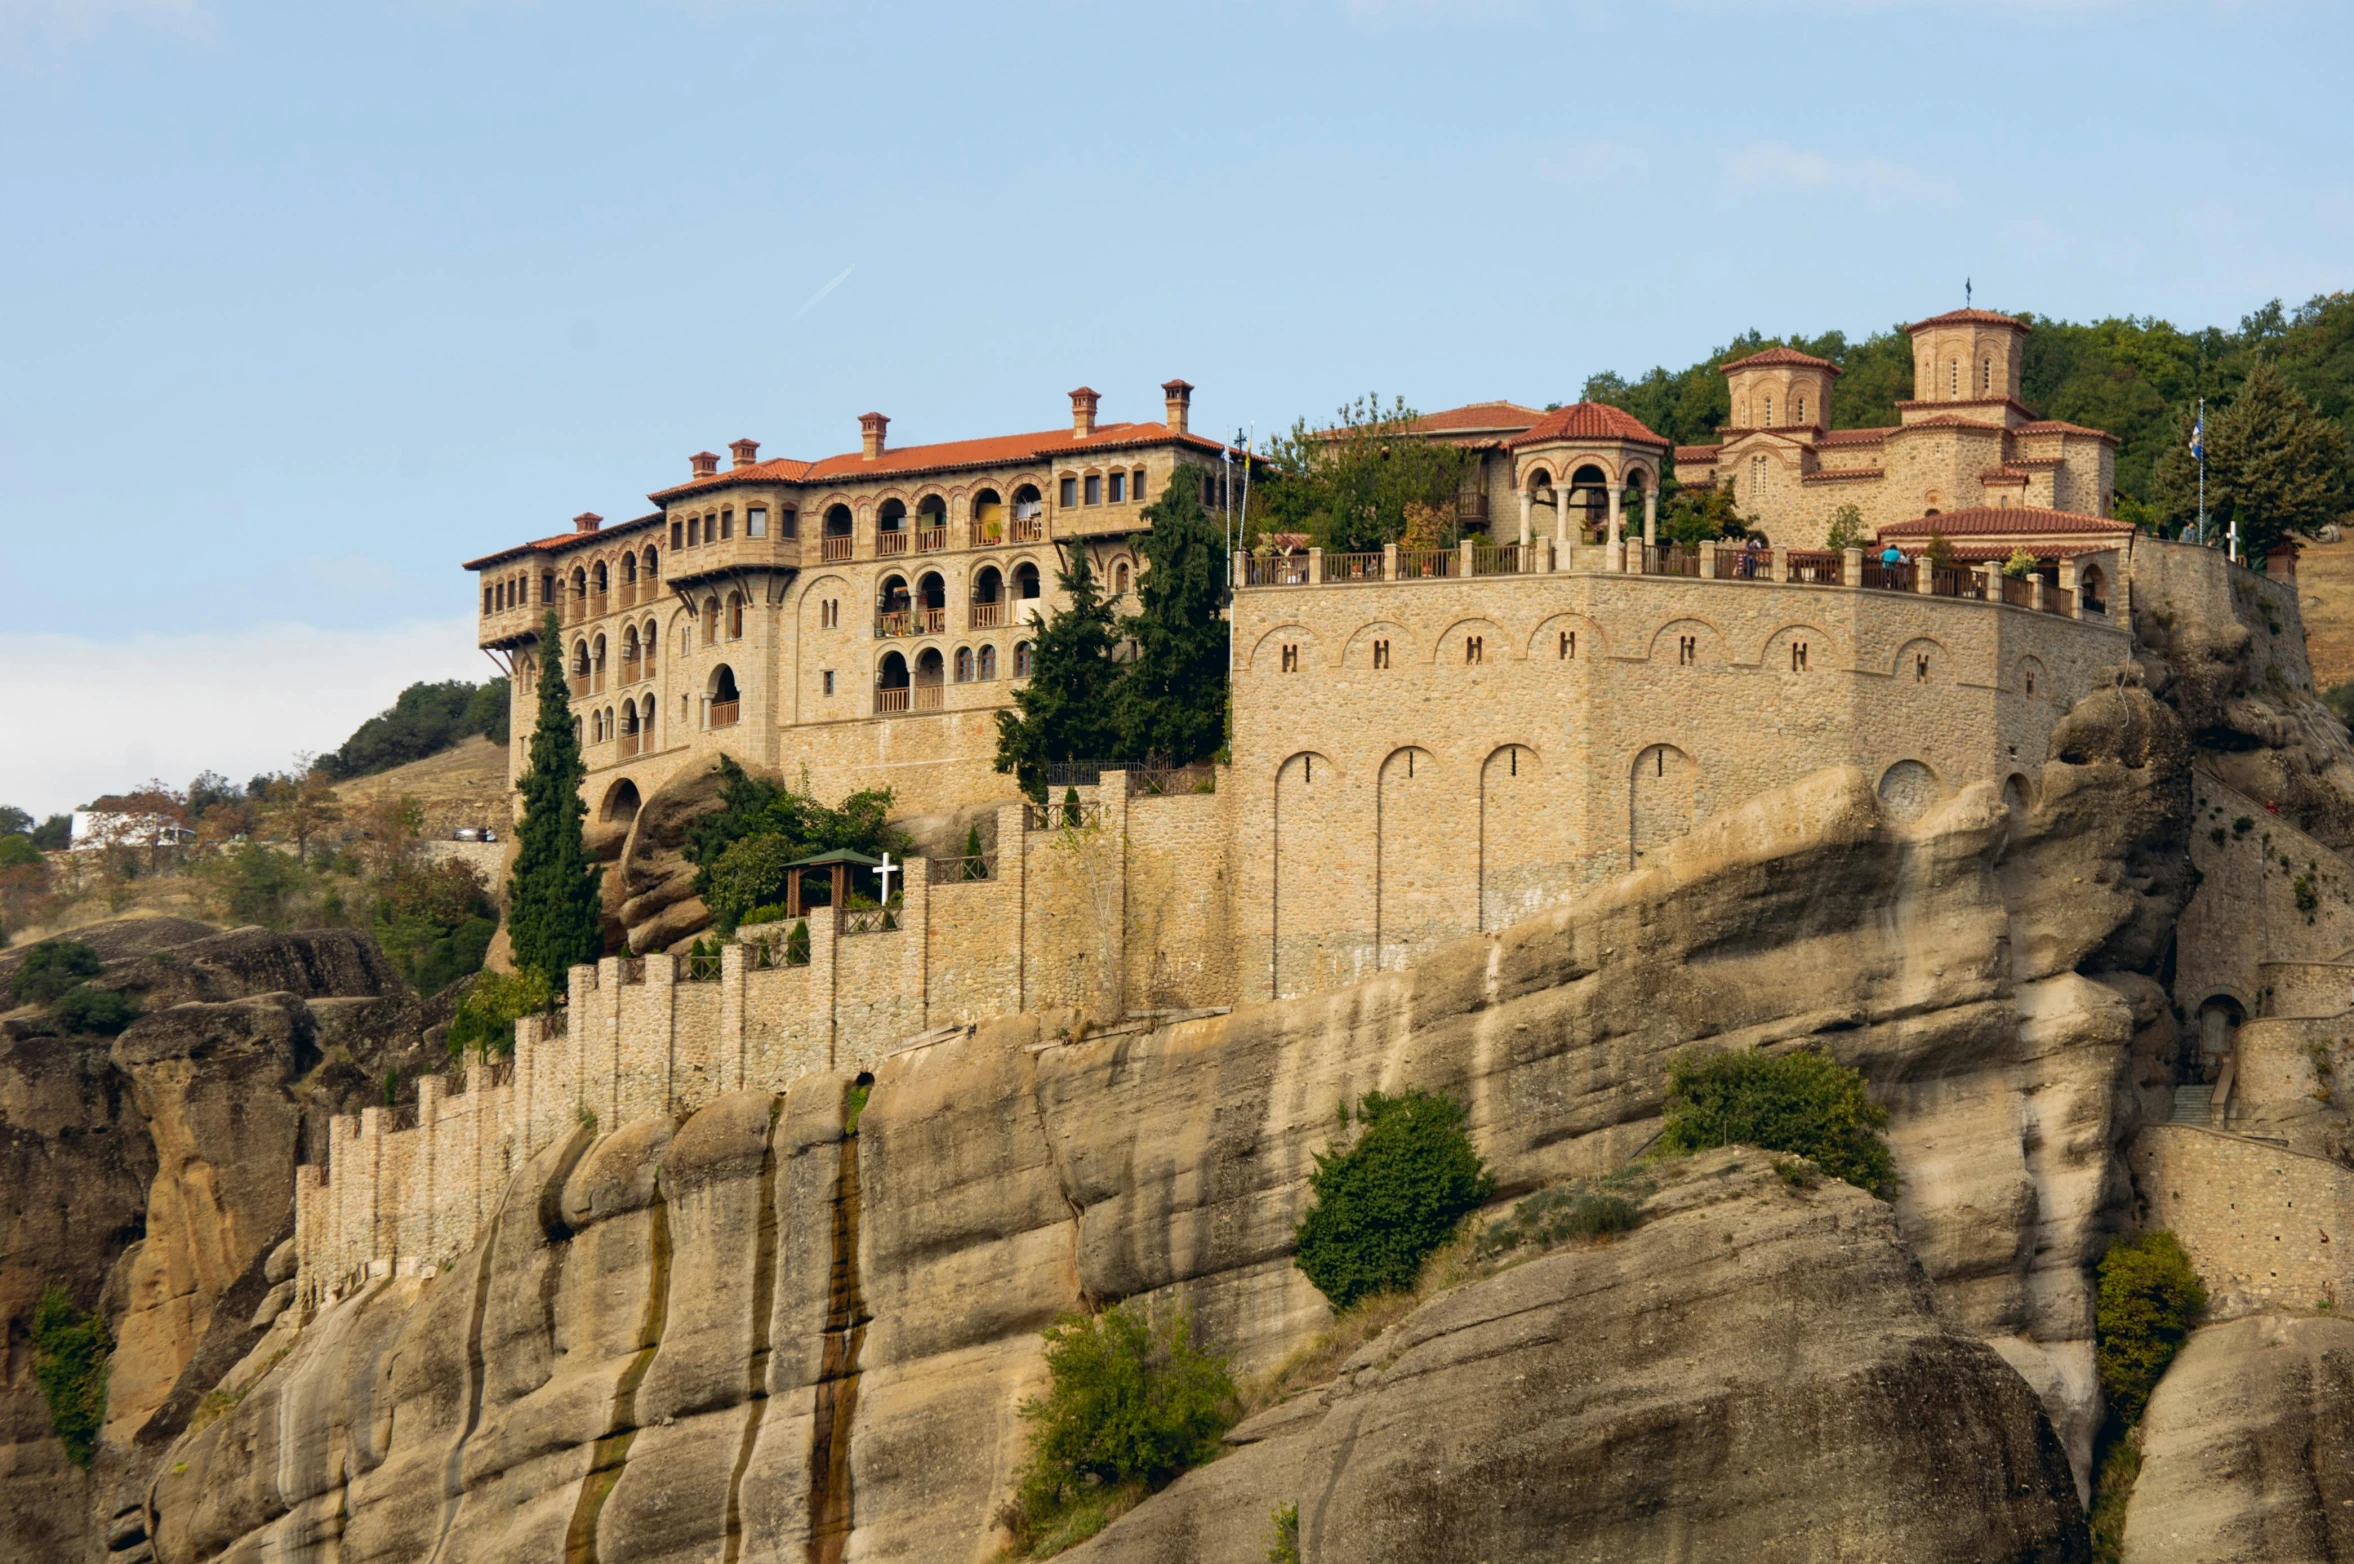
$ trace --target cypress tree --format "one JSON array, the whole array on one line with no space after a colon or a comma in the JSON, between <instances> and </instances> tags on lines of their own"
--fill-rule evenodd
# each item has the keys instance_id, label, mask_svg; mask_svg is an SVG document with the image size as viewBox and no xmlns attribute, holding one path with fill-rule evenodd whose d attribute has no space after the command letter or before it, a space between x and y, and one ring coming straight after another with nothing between
<instances>
[{"instance_id":1,"label":"cypress tree","mask_svg":"<svg viewBox=\"0 0 2354 1564\"><path fill-rule=\"evenodd\" d=\"M523 784L524 810L508 902L510 935L516 967L542 975L554 993L564 993L569 966L595 961L603 949L600 901L601 868L591 870L586 860L582 829L586 808L579 794L585 773L565 677L559 619L552 610L544 620L539 639L538 713Z\"/></svg>"},{"instance_id":2,"label":"cypress tree","mask_svg":"<svg viewBox=\"0 0 2354 1564\"><path fill-rule=\"evenodd\" d=\"M1137 586L1140 612L1121 621L1120 630L1135 643L1136 657L1122 668L1115 703L1116 718L1124 756L1181 766L1213 755L1224 744L1228 704L1229 628L1220 613L1224 592L1224 558L1219 526L1201 504L1197 488L1184 470L1143 513L1151 528L1139 542L1146 564Z\"/></svg>"},{"instance_id":3,"label":"cypress tree","mask_svg":"<svg viewBox=\"0 0 2354 1564\"><path fill-rule=\"evenodd\" d=\"M1015 773L1022 791L1044 802L1047 766L1050 762L1104 758L1118 739L1112 696L1120 673L1111 659L1116 633L1114 613L1092 578L1084 543L1073 544L1057 583L1068 602L1039 628L1031 679L1014 693L1015 710L1000 710L996 770Z\"/></svg>"}]
</instances>

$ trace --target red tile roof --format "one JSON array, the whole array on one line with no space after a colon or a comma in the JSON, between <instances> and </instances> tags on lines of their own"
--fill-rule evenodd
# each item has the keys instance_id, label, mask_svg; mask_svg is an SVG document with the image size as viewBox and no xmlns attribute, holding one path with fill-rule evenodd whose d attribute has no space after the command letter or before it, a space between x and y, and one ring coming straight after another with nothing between
<instances>
[{"instance_id":1,"label":"red tile roof","mask_svg":"<svg viewBox=\"0 0 2354 1564\"><path fill-rule=\"evenodd\" d=\"M2031 329L2023 321L1999 313L1971 308L1951 311L1919 321L1905 328L1909 334L1931 326L1965 324L1988 324L2013 326L2024 332Z\"/></svg>"},{"instance_id":2,"label":"red tile roof","mask_svg":"<svg viewBox=\"0 0 2354 1564\"><path fill-rule=\"evenodd\" d=\"M2008 559L2015 549L2024 546L2029 554L2039 559L2069 558L2089 553L2109 551L2116 545L2106 540L2070 544L2056 543L2039 539L2031 543L1953 544L1951 549L1954 559L1966 562L1985 562ZM1902 550L1910 557L1918 558L1926 545Z\"/></svg>"},{"instance_id":3,"label":"red tile roof","mask_svg":"<svg viewBox=\"0 0 2354 1564\"><path fill-rule=\"evenodd\" d=\"M1674 460L1679 464L1689 461L1699 463L1713 463L1722 449L1721 445L1689 445L1674 447Z\"/></svg>"},{"instance_id":4,"label":"red tile roof","mask_svg":"<svg viewBox=\"0 0 2354 1564\"><path fill-rule=\"evenodd\" d=\"M2035 420L2015 427L2013 432L2019 434L2062 434L2088 436L2118 443L2119 437L2111 432L2058 420Z\"/></svg>"},{"instance_id":5,"label":"red tile roof","mask_svg":"<svg viewBox=\"0 0 2354 1564\"><path fill-rule=\"evenodd\" d=\"M1958 415L1937 415L1913 421L1886 432L1893 435L1926 428L1941 428L2000 434L2006 432L2003 425L1965 418Z\"/></svg>"},{"instance_id":6,"label":"red tile roof","mask_svg":"<svg viewBox=\"0 0 2354 1564\"><path fill-rule=\"evenodd\" d=\"M1666 450L1670 443L1622 409L1603 403L1582 401L1543 415L1527 430L1506 443L1516 448L1552 440L1615 440L1652 445Z\"/></svg>"},{"instance_id":7,"label":"red tile roof","mask_svg":"<svg viewBox=\"0 0 2354 1564\"><path fill-rule=\"evenodd\" d=\"M1949 537L1972 535L2016 535L2026 537L2074 534L2130 535L2134 529L2130 524L2116 519L2037 507L2000 507L1978 506L1923 517L1879 527L1878 536L1922 536L1937 532Z\"/></svg>"},{"instance_id":8,"label":"red tile roof","mask_svg":"<svg viewBox=\"0 0 2354 1564\"><path fill-rule=\"evenodd\" d=\"M632 529L659 523L664 519L658 512L591 532L572 531L512 546L466 562L460 568L472 571L530 554L560 552L573 545L590 546L614 540Z\"/></svg>"},{"instance_id":9,"label":"red tile roof","mask_svg":"<svg viewBox=\"0 0 2354 1564\"><path fill-rule=\"evenodd\" d=\"M1843 374L1842 370L1830 361L1783 346L1776 346L1718 366L1721 372L1742 368L1793 365L1827 369L1834 377Z\"/></svg>"},{"instance_id":10,"label":"red tile roof","mask_svg":"<svg viewBox=\"0 0 2354 1564\"><path fill-rule=\"evenodd\" d=\"M1980 474L1980 482L1987 484L2024 486L2028 482L2029 474L2016 468L2005 466L1985 469Z\"/></svg>"},{"instance_id":11,"label":"red tile roof","mask_svg":"<svg viewBox=\"0 0 2354 1564\"><path fill-rule=\"evenodd\" d=\"M1885 477L1885 470L1879 467L1845 469L1821 469L1803 474L1801 481L1806 483L1860 480L1876 480Z\"/></svg>"},{"instance_id":12,"label":"red tile roof","mask_svg":"<svg viewBox=\"0 0 2354 1564\"><path fill-rule=\"evenodd\" d=\"M1821 432L1814 442L1819 446L1877 444L1895 430L1891 427L1837 429Z\"/></svg>"},{"instance_id":13,"label":"red tile roof","mask_svg":"<svg viewBox=\"0 0 2354 1564\"><path fill-rule=\"evenodd\" d=\"M655 502L732 484L778 482L817 484L889 474L897 475L1034 462L1056 462L1070 455L1175 444L1213 455L1227 449L1214 439L1173 430L1163 423L1100 423L1091 435L1077 438L1068 428L888 449L870 461L857 451L806 462L777 460L696 479L649 495Z\"/></svg>"},{"instance_id":14,"label":"red tile roof","mask_svg":"<svg viewBox=\"0 0 2354 1564\"><path fill-rule=\"evenodd\" d=\"M1546 416L1544 411L1501 400L1469 404L1417 417L1408 427L1411 433L1426 434L1524 430Z\"/></svg>"}]
</instances>

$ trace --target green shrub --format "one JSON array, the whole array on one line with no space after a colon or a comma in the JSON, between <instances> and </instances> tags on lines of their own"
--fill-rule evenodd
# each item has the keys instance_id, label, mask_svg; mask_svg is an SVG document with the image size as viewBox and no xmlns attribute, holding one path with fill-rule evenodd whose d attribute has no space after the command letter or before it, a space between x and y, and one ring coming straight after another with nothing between
<instances>
[{"instance_id":1,"label":"green shrub","mask_svg":"<svg viewBox=\"0 0 2354 1564\"><path fill-rule=\"evenodd\" d=\"M1395 1097L1371 1092L1359 1103L1356 1117L1363 1131L1347 1148L1317 1153L1311 1184L1315 1200L1296 1231L1296 1262L1337 1311L1370 1294L1410 1287L1423 1260L1451 1237L1462 1217L1489 1199L1494 1184L1465 1132L1466 1110L1451 1098L1412 1089Z\"/></svg>"},{"instance_id":2,"label":"green shrub","mask_svg":"<svg viewBox=\"0 0 2354 1564\"><path fill-rule=\"evenodd\" d=\"M1612 1236L1633 1230L1641 1221L1638 1205L1621 1194L1578 1184L1544 1190L1520 1202L1509 1219L1490 1225L1479 1233L1474 1249L1479 1258L1490 1258L1520 1247L1546 1248L1574 1240Z\"/></svg>"},{"instance_id":3,"label":"green shrub","mask_svg":"<svg viewBox=\"0 0 2354 1564\"><path fill-rule=\"evenodd\" d=\"M9 982L9 995L18 1003L47 1004L70 989L99 974L103 964L94 950L83 942L55 938L32 946Z\"/></svg>"},{"instance_id":4,"label":"green shrub","mask_svg":"<svg viewBox=\"0 0 2354 1564\"><path fill-rule=\"evenodd\" d=\"M203 871L228 918L235 923L280 927L286 919L288 899L304 886L309 872L295 856L250 841L216 857Z\"/></svg>"},{"instance_id":5,"label":"green shrub","mask_svg":"<svg viewBox=\"0 0 2354 1564\"><path fill-rule=\"evenodd\" d=\"M2158 1380L2204 1312L2208 1301L2205 1289L2185 1250L2171 1232L2160 1230L2113 1242L2099 1264L2095 1327L2097 1374L2112 1417L2127 1429L2136 1424Z\"/></svg>"},{"instance_id":6,"label":"green shrub","mask_svg":"<svg viewBox=\"0 0 2354 1564\"><path fill-rule=\"evenodd\" d=\"M2142 1465L2142 1453L2138 1430L2113 1440L2098 1461L2092 1488L2092 1504L2088 1515L2094 1564L2119 1564L2122 1558L2122 1540L2131 1495Z\"/></svg>"},{"instance_id":7,"label":"green shrub","mask_svg":"<svg viewBox=\"0 0 2354 1564\"><path fill-rule=\"evenodd\" d=\"M1268 1564L1301 1564L1298 1535L1298 1506L1296 1502L1277 1509L1271 1517L1274 1530L1274 1541L1267 1554Z\"/></svg>"},{"instance_id":8,"label":"green shrub","mask_svg":"<svg viewBox=\"0 0 2354 1564\"><path fill-rule=\"evenodd\" d=\"M448 859L432 864L397 868L384 882L373 912L372 929L389 962L421 993L432 994L479 969L497 927L495 910L479 872L462 860Z\"/></svg>"},{"instance_id":9,"label":"green shrub","mask_svg":"<svg viewBox=\"0 0 2354 1564\"><path fill-rule=\"evenodd\" d=\"M76 1309L63 1286L53 1283L46 1288L35 1306L31 1326L35 1374L48 1406L52 1426L72 1463L86 1468L92 1459L105 1413L109 1344L101 1317Z\"/></svg>"},{"instance_id":10,"label":"green shrub","mask_svg":"<svg viewBox=\"0 0 2354 1564\"><path fill-rule=\"evenodd\" d=\"M49 1004L49 1016L56 1025L68 1032L111 1036L120 1033L140 1014L141 1007L137 997L83 983L68 990Z\"/></svg>"},{"instance_id":11,"label":"green shrub","mask_svg":"<svg viewBox=\"0 0 2354 1564\"><path fill-rule=\"evenodd\" d=\"M480 972L459 1002L448 1033L446 1045L451 1054L461 1056L470 1049L485 1058L510 1056L514 1048L514 1024L522 1016L543 1013L552 1007L553 995L544 978L535 971L508 973Z\"/></svg>"},{"instance_id":12,"label":"green shrub","mask_svg":"<svg viewBox=\"0 0 2354 1564\"><path fill-rule=\"evenodd\" d=\"M1045 1398L1026 1401L1019 1411L1029 1426L1029 1455L1020 1477L1014 1526L1018 1543L1034 1553L1082 1540L1076 1520L1098 1527L1111 1516L1106 1500L1124 1491L1139 1494L1163 1487L1187 1469L1212 1459L1236 1412L1235 1388L1223 1359L1196 1346L1189 1316L1177 1311L1155 1325L1135 1306L1123 1304L1093 1316L1066 1315L1043 1333L1050 1384Z\"/></svg>"},{"instance_id":13,"label":"green shrub","mask_svg":"<svg viewBox=\"0 0 2354 1564\"><path fill-rule=\"evenodd\" d=\"M1815 1050L1780 1053L1740 1052L1682 1055L1670 1062L1665 1126L1657 1144L1666 1151L1692 1152L1736 1143L1804 1156L1827 1175L1842 1179L1884 1200L1892 1198L1896 1182L1891 1154L1878 1132L1888 1113L1868 1099L1861 1074Z\"/></svg>"},{"instance_id":14,"label":"green shrub","mask_svg":"<svg viewBox=\"0 0 2354 1564\"><path fill-rule=\"evenodd\" d=\"M32 866L45 863L45 856L27 834L0 835L0 868Z\"/></svg>"},{"instance_id":15,"label":"green shrub","mask_svg":"<svg viewBox=\"0 0 2354 1564\"><path fill-rule=\"evenodd\" d=\"M808 923L805 919L797 922L788 930L785 941L785 960L788 965L807 965L811 959L811 937Z\"/></svg>"}]
</instances>

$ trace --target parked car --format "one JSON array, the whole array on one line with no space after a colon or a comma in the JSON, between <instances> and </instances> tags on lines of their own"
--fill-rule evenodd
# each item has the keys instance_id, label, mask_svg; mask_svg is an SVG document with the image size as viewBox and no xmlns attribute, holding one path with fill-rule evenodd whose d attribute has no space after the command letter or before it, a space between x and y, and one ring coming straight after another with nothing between
<instances>
[{"instance_id":1,"label":"parked car","mask_svg":"<svg viewBox=\"0 0 2354 1564\"><path fill-rule=\"evenodd\" d=\"M482 828L462 826L454 830L454 839L461 842L475 842L487 839L485 832Z\"/></svg>"}]
</instances>

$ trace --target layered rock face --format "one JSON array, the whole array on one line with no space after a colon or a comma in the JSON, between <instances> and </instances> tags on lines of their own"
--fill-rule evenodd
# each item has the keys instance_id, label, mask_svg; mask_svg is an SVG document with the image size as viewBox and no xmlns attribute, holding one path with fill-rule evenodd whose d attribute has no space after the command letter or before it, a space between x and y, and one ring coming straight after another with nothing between
<instances>
[{"instance_id":1,"label":"layered rock face","mask_svg":"<svg viewBox=\"0 0 2354 1564\"><path fill-rule=\"evenodd\" d=\"M114 1485L178 1434L207 1391L261 1334L252 1319L278 1279L266 1274L269 1251L289 1234L293 1170L306 1144L323 1149L326 1115L372 1095L388 1069L414 1073L431 1059L422 1034L438 1016L404 989L370 938L344 930L280 936L257 928L224 932L185 920L143 919L76 933L106 961L98 983L140 995L145 1014L117 1039L49 1035L31 1011L0 1024L0 1182L12 1226L0 1265L0 1305L10 1323L11 1344L0 1418L0 1527L35 1557L71 1558L102 1544ZM66 1465L33 1374L27 1330L34 1302L51 1283L106 1315L113 1338L104 1441L93 1475Z\"/></svg>"},{"instance_id":2,"label":"layered rock face","mask_svg":"<svg viewBox=\"0 0 2354 1564\"><path fill-rule=\"evenodd\" d=\"M1904 1192L1891 1211L1844 1192L1785 1200L1767 1190L1665 1219L1615 1252L1550 1257L1436 1304L1403 1357L1348 1387L1366 1454L1333 1457L1326 1558L1373 1537L1409 1546L1415 1521L1378 1497L1415 1471L1417 1413L1484 1384L1481 1355L1541 1318L1557 1346L1525 1349L1569 1404L1507 1461L1518 1497L1613 1555L1712 1556L1742 1533L1698 1495L1713 1480L1812 1495L1830 1480L1812 1447L1878 1446L1846 1523L1858 1556L2067 1557L2081 1535L2065 1452L2081 1481L2094 1417L2088 1267L2127 1192L2115 1153L2139 1117L2131 1044L2157 1010L2145 977L2180 899L2187 756L2167 711L2130 689L2107 720L2085 722L2029 800L1971 790L1905 830L1890 826L1861 775L1830 771L1705 823L1652 867L1593 898L1352 988L1180 1026L1071 1040L1027 1016L887 1059L854 1136L844 1135L845 1080L817 1078L550 1149L517 1175L489 1237L452 1271L385 1281L304 1324L285 1316L233 1379L243 1399L170 1450L148 1500L160 1558L437 1557L987 1558L1023 1443L1018 1404L1039 1385L1038 1330L1060 1310L1132 1296L1182 1305L1244 1371L1270 1366L1329 1319L1289 1255L1313 1163L1344 1099L1416 1084L1460 1096L1504 1198L1619 1165L1655 1133L1667 1058L1680 1048L1821 1045L1862 1069L1889 1106ZM1709 1245L1750 1254L1787 1314L1750 1359L1725 1343L1756 1322ZM1538 1458L1548 1436L1569 1453L1638 1436L1670 1506L1653 1506L1641 1479ZM1728 1419L1791 1416L1781 1443ZM1927 1285L1909 1277L1890 1230L1918 1253ZM1773 1356L1805 1383L1768 1390ZM1686 1356L1700 1366L1688 1396L1671 1391ZM2020 1367L2051 1425L1999 1365Z\"/></svg>"}]
</instances>

